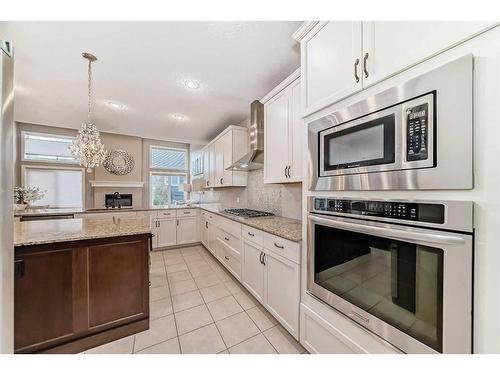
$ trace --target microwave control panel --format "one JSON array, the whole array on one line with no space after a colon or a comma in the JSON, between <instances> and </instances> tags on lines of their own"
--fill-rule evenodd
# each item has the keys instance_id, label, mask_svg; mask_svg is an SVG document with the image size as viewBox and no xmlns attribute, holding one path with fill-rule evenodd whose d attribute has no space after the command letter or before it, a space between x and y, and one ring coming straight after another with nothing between
<instances>
[{"instance_id":1,"label":"microwave control panel","mask_svg":"<svg viewBox=\"0 0 500 375\"><path fill-rule=\"evenodd\" d=\"M407 202L379 201L370 201L324 198L314 198L314 211L329 214L348 214L375 217L434 223L444 224L444 205L440 204L434 204Z\"/></svg>"},{"instance_id":2,"label":"microwave control panel","mask_svg":"<svg viewBox=\"0 0 500 375\"><path fill-rule=\"evenodd\" d=\"M424 103L419 105L412 107L406 109L406 151L407 149L406 156L407 161L412 161L425 160L429 157L428 148L429 126L429 103Z\"/></svg>"}]
</instances>

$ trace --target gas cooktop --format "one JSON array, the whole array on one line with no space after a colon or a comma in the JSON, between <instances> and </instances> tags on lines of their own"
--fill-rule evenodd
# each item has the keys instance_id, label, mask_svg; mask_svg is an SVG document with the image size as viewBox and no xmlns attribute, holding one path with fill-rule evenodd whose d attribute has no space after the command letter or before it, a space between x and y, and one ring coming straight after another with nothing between
<instances>
[{"instance_id":1,"label":"gas cooktop","mask_svg":"<svg viewBox=\"0 0 500 375\"><path fill-rule=\"evenodd\" d=\"M262 217L270 216L274 216L274 214L272 213L261 211L250 209L226 209L222 212L241 217L249 218Z\"/></svg>"}]
</instances>

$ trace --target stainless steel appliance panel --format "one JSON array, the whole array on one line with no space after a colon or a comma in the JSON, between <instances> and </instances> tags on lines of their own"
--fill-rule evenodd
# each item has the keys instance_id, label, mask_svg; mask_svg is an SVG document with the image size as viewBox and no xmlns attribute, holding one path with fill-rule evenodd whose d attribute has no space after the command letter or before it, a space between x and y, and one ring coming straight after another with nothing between
<instances>
[{"instance_id":1,"label":"stainless steel appliance panel","mask_svg":"<svg viewBox=\"0 0 500 375\"><path fill-rule=\"evenodd\" d=\"M473 56L469 54L417 77L347 107L336 110L332 113L308 124L308 146L309 188L316 191L349 190L423 190L446 189L473 189L473 170L472 151L473 121L472 112ZM333 173L328 174L321 170L323 163L319 139L321 132L375 113L401 103L401 113L403 117L407 108L404 102L430 94L436 95L432 119L435 123L429 136L428 142L430 151L429 160L434 160L433 166L427 161L417 163L401 159L401 169L394 166L363 167L359 170L347 171L343 174ZM406 149L404 132L401 128L399 142Z\"/></svg>"}]
</instances>

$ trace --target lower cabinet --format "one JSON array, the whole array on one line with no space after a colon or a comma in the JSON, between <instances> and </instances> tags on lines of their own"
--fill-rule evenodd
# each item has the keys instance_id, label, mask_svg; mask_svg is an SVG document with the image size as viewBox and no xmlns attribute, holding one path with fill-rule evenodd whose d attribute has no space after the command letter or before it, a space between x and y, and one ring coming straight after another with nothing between
<instances>
[{"instance_id":1,"label":"lower cabinet","mask_svg":"<svg viewBox=\"0 0 500 375\"><path fill-rule=\"evenodd\" d=\"M64 353L75 353L149 328L149 234L131 236L77 241L63 243L23 246L15 248L14 313L14 343L15 353L37 353L41 352Z\"/></svg>"},{"instance_id":2,"label":"lower cabinet","mask_svg":"<svg viewBox=\"0 0 500 375\"><path fill-rule=\"evenodd\" d=\"M299 335L299 314L300 292L300 264L279 254L274 251L254 242L244 239L243 242L243 264L242 283L255 298L261 302L272 315L289 331L291 335L298 339ZM271 238L272 243L276 243L273 235ZM297 246L290 246L290 248L298 250ZM283 240L281 241L287 244L291 241ZM265 238L272 235L263 234Z\"/></svg>"},{"instance_id":3,"label":"lower cabinet","mask_svg":"<svg viewBox=\"0 0 500 375\"><path fill-rule=\"evenodd\" d=\"M177 219L177 229L176 227L177 235L177 245L193 243L198 241L198 217L183 217Z\"/></svg>"},{"instance_id":4,"label":"lower cabinet","mask_svg":"<svg viewBox=\"0 0 500 375\"><path fill-rule=\"evenodd\" d=\"M261 247L255 245L248 241L244 240L243 243L243 272L242 283L255 298L264 305L264 267L262 261L263 252Z\"/></svg>"},{"instance_id":5,"label":"lower cabinet","mask_svg":"<svg viewBox=\"0 0 500 375\"><path fill-rule=\"evenodd\" d=\"M176 213L176 210L170 210L158 213L158 218L152 218L152 230L154 235L153 240L153 249L195 243L200 241L199 236L199 226L198 211L195 209L182 209Z\"/></svg>"},{"instance_id":6,"label":"lower cabinet","mask_svg":"<svg viewBox=\"0 0 500 375\"><path fill-rule=\"evenodd\" d=\"M177 244L177 220L174 218L162 219L164 218L154 220L155 229L155 233L154 242L153 248L160 248L164 247L173 246Z\"/></svg>"},{"instance_id":7,"label":"lower cabinet","mask_svg":"<svg viewBox=\"0 0 500 375\"><path fill-rule=\"evenodd\" d=\"M299 314L300 292L300 268L298 264L266 250L263 257L263 261L265 270L264 275L264 305L283 326L297 339L299 338Z\"/></svg>"}]
</instances>

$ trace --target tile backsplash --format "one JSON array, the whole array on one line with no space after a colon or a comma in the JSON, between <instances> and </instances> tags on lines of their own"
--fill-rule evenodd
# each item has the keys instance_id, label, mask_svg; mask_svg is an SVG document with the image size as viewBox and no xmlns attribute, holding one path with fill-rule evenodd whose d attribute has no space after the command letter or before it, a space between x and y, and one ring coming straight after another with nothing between
<instances>
[{"instance_id":1,"label":"tile backsplash","mask_svg":"<svg viewBox=\"0 0 500 375\"><path fill-rule=\"evenodd\" d=\"M302 183L278 184L263 184L263 169L249 172L247 183L247 187L238 187L214 189L200 193L193 193L193 198L198 200L203 203L212 203L217 202L229 207L233 207L250 208L274 213L276 215L297 219L301 220L302 212Z\"/></svg>"}]
</instances>

